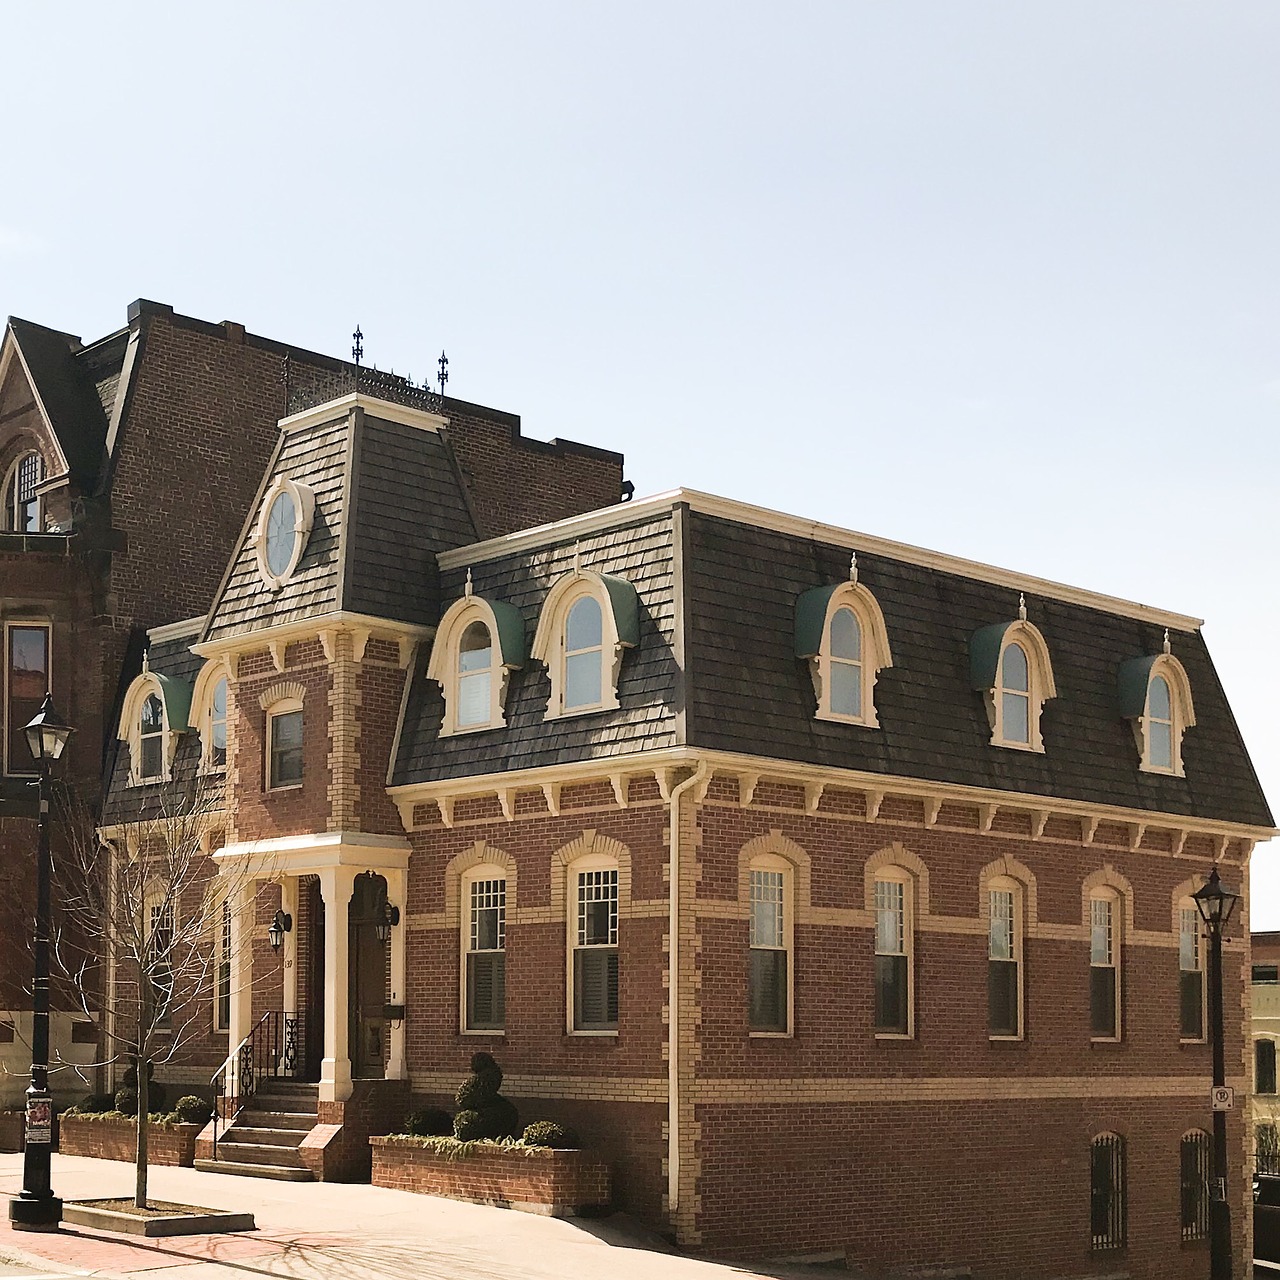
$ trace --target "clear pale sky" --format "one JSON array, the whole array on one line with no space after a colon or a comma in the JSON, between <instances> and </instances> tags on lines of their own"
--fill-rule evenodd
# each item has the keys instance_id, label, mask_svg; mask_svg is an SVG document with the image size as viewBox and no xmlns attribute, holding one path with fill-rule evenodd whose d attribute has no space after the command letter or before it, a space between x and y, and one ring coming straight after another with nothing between
<instances>
[{"instance_id":1,"label":"clear pale sky","mask_svg":"<svg viewBox=\"0 0 1280 1280\"><path fill-rule=\"evenodd\" d=\"M0 3L6 122L0 225L0 310L93 338L124 324L127 302L140 296L343 357L359 322L370 362L422 379L447 348L454 395L522 413L526 434L569 437L625 451L638 494L688 485L1199 616L1269 798L1280 804L1280 691L1267 663L1280 626L1277 592L1280 378L1280 6L1267 2L1042 0L797 3L216 4L33 5ZM1280 842L1255 853L1253 927L1280 929Z\"/></svg>"}]
</instances>

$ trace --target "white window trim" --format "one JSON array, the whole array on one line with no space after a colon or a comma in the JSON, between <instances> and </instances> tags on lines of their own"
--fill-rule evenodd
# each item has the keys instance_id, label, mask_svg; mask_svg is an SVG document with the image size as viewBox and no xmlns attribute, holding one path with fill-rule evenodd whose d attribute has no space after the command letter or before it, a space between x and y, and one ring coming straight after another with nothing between
<instances>
[{"instance_id":1,"label":"white window trim","mask_svg":"<svg viewBox=\"0 0 1280 1280\"><path fill-rule=\"evenodd\" d=\"M1099 1036L1092 1034L1092 1007L1090 1002L1090 1043L1110 1044L1123 1042L1124 1028L1122 1019L1123 1003L1123 951L1126 908L1124 897L1115 887L1103 886L1091 890L1088 899L1088 918L1085 925L1088 931L1090 952L1090 969L1103 966L1095 965L1092 959L1092 904L1096 901L1106 901L1110 903L1111 928L1110 933L1111 967L1114 972L1114 1018L1115 1034L1111 1036Z\"/></svg>"},{"instance_id":2,"label":"white window trim","mask_svg":"<svg viewBox=\"0 0 1280 1280\"><path fill-rule=\"evenodd\" d=\"M1169 652L1158 656L1149 671L1142 714L1131 721L1140 760L1139 767L1141 771L1168 776L1185 777L1182 755L1182 741L1185 731L1196 723L1189 678L1181 663ZM1169 767L1158 766L1150 762L1149 713L1151 683L1158 676L1164 678L1169 688L1171 717L1171 763Z\"/></svg>"},{"instance_id":3,"label":"white window trim","mask_svg":"<svg viewBox=\"0 0 1280 1280\"><path fill-rule=\"evenodd\" d=\"M903 953L906 959L907 993L907 1029L905 1033L874 1029L874 1039L888 1041L910 1041L916 1038L915 1007L915 878L908 869L893 865L886 865L875 869L872 882L874 904L874 883L880 881L894 882L903 884ZM877 928L873 910L872 933L873 957L879 953L875 948ZM872 995L874 1019L874 985Z\"/></svg>"},{"instance_id":4,"label":"white window trim","mask_svg":"<svg viewBox=\"0 0 1280 1280\"><path fill-rule=\"evenodd\" d=\"M593 714L618 708L619 700L617 690L623 653L630 646L619 637L611 598L600 574L585 570L577 570L562 577L551 589L543 606L530 655L547 666L551 685L551 692L544 719L554 719ZM565 668L567 623L570 610L577 600L586 595L592 595L600 606L602 622L601 669L601 698L597 703L566 709L564 705L566 690Z\"/></svg>"},{"instance_id":5,"label":"white window trim","mask_svg":"<svg viewBox=\"0 0 1280 1280\"><path fill-rule=\"evenodd\" d=\"M789 860L777 854L758 854L751 859L747 868L748 951L752 950L750 942L750 871L776 871L782 873L783 950L786 955L786 1030L753 1029L748 1025L748 1038L763 1039L780 1039L795 1038L795 945L794 941L795 867ZM748 971L748 1024L749 1020L750 977Z\"/></svg>"},{"instance_id":6,"label":"white window trim","mask_svg":"<svg viewBox=\"0 0 1280 1280\"><path fill-rule=\"evenodd\" d=\"M192 723L197 726L201 744L200 771L220 773L228 766L214 764L211 759L212 746L212 722L213 696L219 681L225 679L227 683L227 741L228 763L230 759L231 743L230 727L232 718L230 664L220 657L205 664L198 675L192 692Z\"/></svg>"},{"instance_id":7,"label":"white window trim","mask_svg":"<svg viewBox=\"0 0 1280 1280\"><path fill-rule=\"evenodd\" d=\"M5 532L28 532L17 528L17 491L16 484L19 467L26 458L33 456L38 457L40 464L40 477L35 494L37 523L39 527L36 532L43 532L45 511L44 506L44 498L40 488L46 478L46 469L43 455L39 449L27 448L17 455L6 472L0 500L8 500L11 484L13 488L13 500L9 508L5 513Z\"/></svg>"},{"instance_id":8,"label":"white window trim","mask_svg":"<svg viewBox=\"0 0 1280 1280\"><path fill-rule=\"evenodd\" d=\"M504 883L504 944L501 953L506 956L505 931L509 931L513 916L512 881L508 867L499 863L479 863L464 872L459 881L459 909L460 921L459 934L460 954L459 983L459 1034L471 1036L503 1037L506 1033L505 1020L502 1028L469 1028L467 1024L467 958L470 953L471 907L471 885L477 881L500 880Z\"/></svg>"},{"instance_id":9,"label":"white window trim","mask_svg":"<svg viewBox=\"0 0 1280 1280\"><path fill-rule=\"evenodd\" d=\"M216 901L217 918L215 938L215 948L213 974L213 1000L212 1030L214 1034L228 1033L230 1029L230 1016L224 1025L220 1018L220 971L224 960L230 967L231 961L231 950L235 939L234 920L230 920L230 937L225 936L227 932L224 928L224 913L234 910L229 898L223 897ZM234 1005L234 986L231 991L232 1003Z\"/></svg>"},{"instance_id":10,"label":"white window trim","mask_svg":"<svg viewBox=\"0 0 1280 1280\"><path fill-rule=\"evenodd\" d=\"M988 956L990 964L990 902L992 892L1006 892L1012 894L1013 914L1012 928L1013 948L1013 959L1017 966L1017 988L1016 992L1018 1033L1014 1035L989 1033L988 1040L995 1042L1020 1042L1025 1040L1025 969L1024 953L1025 927L1024 884L1011 876L996 876L987 881L984 908ZM988 1008L988 1028L990 1017Z\"/></svg>"},{"instance_id":11,"label":"white window trim","mask_svg":"<svg viewBox=\"0 0 1280 1280\"><path fill-rule=\"evenodd\" d=\"M3 719L5 723L3 748L5 776L18 777L35 776L39 771L35 759L27 751L30 767L19 769L8 757L9 734L7 721L10 705L10 632L14 629L44 629L46 633L47 689L51 695L54 689L53 630L52 620L45 617L13 618L5 622L3 638L4 649L0 659L4 664L3 689Z\"/></svg>"},{"instance_id":12,"label":"white window trim","mask_svg":"<svg viewBox=\"0 0 1280 1280\"><path fill-rule=\"evenodd\" d=\"M874 690L880 670L892 666L892 657L882 612L874 596L863 584L850 581L836 590L828 602L822 633L822 648L808 660L817 703L816 719L879 729L878 715L874 700ZM849 609L858 621L861 635L861 716L848 716L832 711L830 705L831 625L839 609Z\"/></svg>"},{"instance_id":13,"label":"white window trim","mask_svg":"<svg viewBox=\"0 0 1280 1280\"><path fill-rule=\"evenodd\" d=\"M303 712L304 738L306 722L302 696L286 696L277 698L265 707L266 717L264 727L264 793L277 794L301 789L305 783L305 757L303 780L295 783L272 785L271 778L271 768L273 748L274 721L277 717L295 712Z\"/></svg>"},{"instance_id":14,"label":"white window trim","mask_svg":"<svg viewBox=\"0 0 1280 1280\"><path fill-rule=\"evenodd\" d=\"M1178 941L1179 984L1182 972L1192 972L1181 967L1181 948L1183 912L1189 910L1195 919L1196 959L1196 970L1201 976L1200 986L1201 1006L1200 1013L1201 1033L1200 1037L1186 1037L1181 1035L1181 992L1179 988L1179 1044L1202 1045L1207 1043L1208 1020L1207 997L1207 978L1205 960L1205 941L1201 928L1201 918L1192 897L1186 895L1175 904L1175 935Z\"/></svg>"},{"instance_id":15,"label":"white window trim","mask_svg":"<svg viewBox=\"0 0 1280 1280\"><path fill-rule=\"evenodd\" d=\"M167 782L172 779L172 770L180 734L171 728L167 703L162 686L154 673L145 671L130 685L123 704L118 738L128 744L130 756L129 785L136 786ZM141 713L147 698L153 695L159 699L162 709L162 769L159 775L146 777L142 775L141 724Z\"/></svg>"},{"instance_id":16,"label":"white window trim","mask_svg":"<svg viewBox=\"0 0 1280 1280\"><path fill-rule=\"evenodd\" d=\"M442 617L432 647L425 676L440 686L445 708L440 737L474 733L506 726L505 701L511 671L516 667L503 661L498 621L491 606L480 596L468 595L452 604ZM470 625L481 621L489 630L493 662L490 668L490 713L486 723L459 727L456 720L459 697L458 660L461 641Z\"/></svg>"},{"instance_id":17,"label":"white window trim","mask_svg":"<svg viewBox=\"0 0 1280 1280\"><path fill-rule=\"evenodd\" d=\"M257 566L262 579L269 590L274 591L281 589L293 574L304 551L313 525L315 499L313 490L308 486L281 475L269 487L261 505L258 522L253 537ZM290 559L282 573L276 575L269 569L267 555L267 531L269 516L275 501L284 492L291 497L294 507L294 543Z\"/></svg>"},{"instance_id":18,"label":"white window trim","mask_svg":"<svg viewBox=\"0 0 1280 1280\"><path fill-rule=\"evenodd\" d=\"M990 744L1009 749L1041 753L1045 750L1041 729L1041 716L1044 702L1057 696L1047 643L1036 626L1023 618L1008 626L1003 635L995 670L994 683L984 696L991 728ZM1012 643L1018 643L1026 655L1028 670L1028 698L1029 742L1006 739L1003 722L1003 673L1005 652Z\"/></svg>"},{"instance_id":19,"label":"white window trim","mask_svg":"<svg viewBox=\"0 0 1280 1280\"><path fill-rule=\"evenodd\" d=\"M579 918L578 881L579 873L596 870L613 870L618 872L618 940L616 945L621 973L622 952L621 948L623 915L622 874L618 859L608 854L586 853L574 859L566 865L566 1024L566 1033L576 1038L615 1038L619 1035L622 1016L621 989L619 993L619 1027L611 1029L576 1029L574 1015L575 993L574 955L576 950Z\"/></svg>"}]
</instances>

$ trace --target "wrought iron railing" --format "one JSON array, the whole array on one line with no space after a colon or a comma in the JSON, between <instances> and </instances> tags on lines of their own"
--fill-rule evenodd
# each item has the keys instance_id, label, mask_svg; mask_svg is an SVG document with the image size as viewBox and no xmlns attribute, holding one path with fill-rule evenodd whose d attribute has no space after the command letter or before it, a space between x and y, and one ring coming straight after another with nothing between
<instances>
[{"instance_id":1,"label":"wrought iron railing","mask_svg":"<svg viewBox=\"0 0 1280 1280\"><path fill-rule=\"evenodd\" d=\"M304 1048L305 1018L303 1014L271 1011L264 1015L253 1029L232 1051L211 1078L215 1099L213 1145L213 1157L216 1161L220 1128L229 1129L254 1099L261 1081L268 1079L300 1079L304 1070Z\"/></svg>"},{"instance_id":2,"label":"wrought iron railing","mask_svg":"<svg viewBox=\"0 0 1280 1280\"><path fill-rule=\"evenodd\" d=\"M354 365L332 370L323 370L290 361L285 369L287 414L298 413L335 399L358 392L380 400L433 412L442 412L444 399L427 385L418 386L408 377L372 368Z\"/></svg>"}]
</instances>

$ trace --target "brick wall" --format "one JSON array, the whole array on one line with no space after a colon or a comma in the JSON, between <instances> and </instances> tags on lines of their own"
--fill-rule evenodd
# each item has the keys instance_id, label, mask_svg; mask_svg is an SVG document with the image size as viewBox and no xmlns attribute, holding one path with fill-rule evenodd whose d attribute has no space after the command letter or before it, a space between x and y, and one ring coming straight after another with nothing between
<instances>
[{"instance_id":1,"label":"brick wall","mask_svg":"<svg viewBox=\"0 0 1280 1280\"><path fill-rule=\"evenodd\" d=\"M61 1120L59 1148L61 1154L131 1162L136 1159L137 1127L134 1121L97 1118L92 1119L64 1116ZM191 1124L157 1125L151 1124L148 1134L148 1158L150 1164L189 1167L193 1165L196 1138L202 1126Z\"/></svg>"}]
</instances>

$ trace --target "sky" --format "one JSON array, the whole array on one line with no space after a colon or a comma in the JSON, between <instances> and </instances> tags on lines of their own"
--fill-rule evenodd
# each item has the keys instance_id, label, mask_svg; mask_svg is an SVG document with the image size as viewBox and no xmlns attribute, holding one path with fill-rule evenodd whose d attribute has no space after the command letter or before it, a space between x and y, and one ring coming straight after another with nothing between
<instances>
[{"instance_id":1,"label":"sky","mask_svg":"<svg viewBox=\"0 0 1280 1280\"><path fill-rule=\"evenodd\" d=\"M146 296L188 313L343 357L359 323L367 362L424 379L447 350L452 395L520 413L528 436L566 437L624 451L638 496L685 485L1198 616L1271 804L1280 804L1280 688L1261 663L1280 626L1277 591L1280 377L1280 7L1271 0L1057 0L756 3L365 3L38 5L0 2L7 128L0 219L0 310L92 338L124 325L128 302ZM1280 930L1280 841L1254 853L1252 926Z\"/></svg>"}]
</instances>

